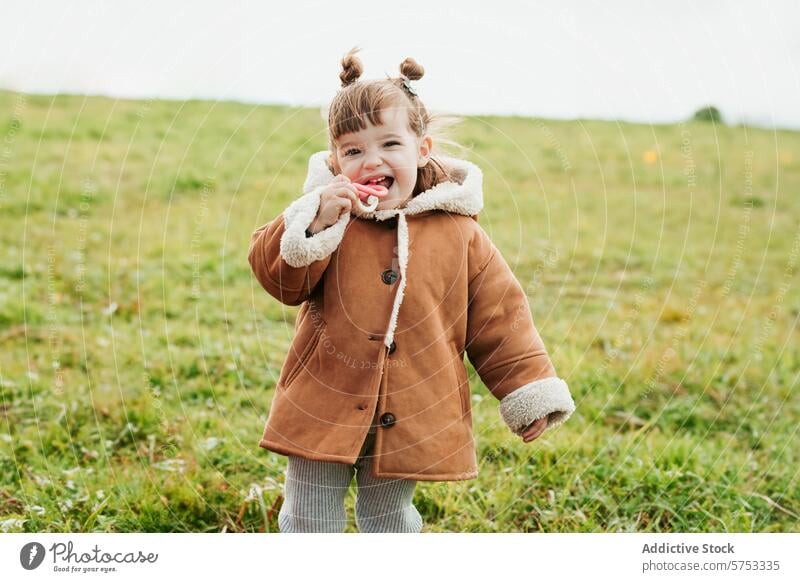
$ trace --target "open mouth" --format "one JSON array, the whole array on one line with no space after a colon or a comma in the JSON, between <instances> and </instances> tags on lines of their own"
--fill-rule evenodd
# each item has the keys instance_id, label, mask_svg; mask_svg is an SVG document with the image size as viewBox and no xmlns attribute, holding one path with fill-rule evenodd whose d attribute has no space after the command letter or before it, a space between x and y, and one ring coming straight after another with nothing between
<instances>
[{"instance_id":1,"label":"open mouth","mask_svg":"<svg viewBox=\"0 0 800 582\"><path fill-rule=\"evenodd\" d=\"M388 190L394 182L393 178L389 176L385 176L383 177L369 180L361 183L371 186L376 186L376 185L385 187Z\"/></svg>"}]
</instances>

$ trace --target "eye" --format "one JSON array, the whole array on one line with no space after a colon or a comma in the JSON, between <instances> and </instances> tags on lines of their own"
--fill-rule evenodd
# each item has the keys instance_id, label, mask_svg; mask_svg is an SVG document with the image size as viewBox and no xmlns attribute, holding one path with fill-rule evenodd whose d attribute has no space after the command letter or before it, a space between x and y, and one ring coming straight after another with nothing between
<instances>
[{"instance_id":1,"label":"eye","mask_svg":"<svg viewBox=\"0 0 800 582\"><path fill-rule=\"evenodd\" d=\"M352 148L345 150L345 152L344 152L346 156L355 155L353 154L358 153L358 149L354 148Z\"/></svg>"},{"instance_id":2,"label":"eye","mask_svg":"<svg viewBox=\"0 0 800 582\"><path fill-rule=\"evenodd\" d=\"M389 141L388 143L387 141L385 145L388 147L388 146L397 145L401 145L400 142L396 141Z\"/></svg>"}]
</instances>

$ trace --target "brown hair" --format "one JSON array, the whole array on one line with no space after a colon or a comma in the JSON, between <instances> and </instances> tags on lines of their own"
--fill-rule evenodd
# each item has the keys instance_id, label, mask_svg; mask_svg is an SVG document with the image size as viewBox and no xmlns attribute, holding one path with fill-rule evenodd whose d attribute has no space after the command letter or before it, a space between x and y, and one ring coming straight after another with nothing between
<instances>
[{"instance_id":1,"label":"brown hair","mask_svg":"<svg viewBox=\"0 0 800 582\"><path fill-rule=\"evenodd\" d=\"M335 155L336 143L341 136L366 129L368 120L372 125L380 125L382 111L396 107L405 107L408 113L408 127L412 133L421 138L427 133L432 138L433 148L427 164L418 169L417 180L411 196L415 196L441 182L457 179L442 159L448 154L440 147L446 145L462 152L467 149L449 138L446 129L462 121L458 117L429 112L416 94L409 90L406 80L415 81L423 77L424 68L411 58L406 58L400 65L401 76L392 78L358 81L363 71L361 61L355 54L361 49L354 47L341 60L342 71L339 76L342 86L328 107L328 126L330 155L328 164L334 174L339 173Z\"/></svg>"}]
</instances>

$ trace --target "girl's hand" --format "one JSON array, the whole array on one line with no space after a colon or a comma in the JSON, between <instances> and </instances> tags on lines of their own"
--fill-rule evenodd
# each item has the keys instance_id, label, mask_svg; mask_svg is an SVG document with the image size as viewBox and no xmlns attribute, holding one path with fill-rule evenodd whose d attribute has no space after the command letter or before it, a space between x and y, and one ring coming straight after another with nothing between
<instances>
[{"instance_id":1,"label":"girl's hand","mask_svg":"<svg viewBox=\"0 0 800 582\"><path fill-rule=\"evenodd\" d=\"M356 188L346 176L339 174L334 179L321 193L320 204L317 214L309 229L312 234L316 234L325 228L334 224L338 221L342 214L354 211L358 212L359 207L357 203L359 198Z\"/></svg>"},{"instance_id":2,"label":"girl's hand","mask_svg":"<svg viewBox=\"0 0 800 582\"><path fill-rule=\"evenodd\" d=\"M534 440L542 434L547 427L548 423L548 417L545 417L538 419L525 428L521 436L526 443Z\"/></svg>"}]
</instances>

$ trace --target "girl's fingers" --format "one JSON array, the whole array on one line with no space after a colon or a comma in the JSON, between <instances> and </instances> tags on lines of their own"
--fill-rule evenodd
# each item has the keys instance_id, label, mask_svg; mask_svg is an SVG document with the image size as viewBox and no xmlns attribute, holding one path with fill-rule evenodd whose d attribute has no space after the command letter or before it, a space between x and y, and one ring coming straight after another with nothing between
<instances>
[{"instance_id":1,"label":"girl's fingers","mask_svg":"<svg viewBox=\"0 0 800 582\"><path fill-rule=\"evenodd\" d=\"M343 174L336 176L333 186L324 196L334 198L329 202L336 205L339 217L346 211L353 212L358 216L362 215L360 203L361 199L355 186Z\"/></svg>"},{"instance_id":2,"label":"girl's fingers","mask_svg":"<svg viewBox=\"0 0 800 582\"><path fill-rule=\"evenodd\" d=\"M531 431L532 430L537 430L542 427L546 425L547 419L548 418L544 417L536 420L532 423L529 426L527 430Z\"/></svg>"},{"instance_id":3,"label":"girl's fingers","mask_svg":"<svg viewBox=\"0 0 800 582\"><path fill-rule=\"evenodd\" d=\"M346 190L351 194L353 198L358 198L358 192L356 188L351 184L349 182L346 186Z\"/></svg>"},{"instance_id":4,"label":"girl's fingers","mask_svg":"<svg viewBox=\"0 0 800 582\"><path fill-rule=\"evenodd\" d=\"M322 195L330 198L332 203L340 204L340 200L351 200L354 195L348 186L344 184L336 186L326 194Z\"/></svg>"},{"instance_id":5,"label":"girl's fingers","mask_svg":"<svg viewBox=\"0 0 800 582\"><path fill-rule=\"evenodd\" d=\"M522 437L525 439L529 438L535 435L538 431L538 429L530 428L523 432Z\"/></svg>"},{"instance_id":6,"label":"girl's fingers","mask_svg":"<svg viewBox=\"0 0 800 582\"><path fill-rule=\"evenodd\" d=\"M355 194L345 185L343 183L341 187L337 187L324 196L327 196L325 204L327 208L335 208L336 216L340 217L345 213L351 212L355 204Z\"/></svg>"},{"instance_id":7,"label":"girl's fingers","mask_svg":"<svg viewBox=\"0 0 800 582\"><path fill-rule=\"evenodd\" d=\"M354 192L354 187L350 186L338 190L337 195L344 199L348 200L353 208L358 208L358 202L359 198L355 191Z\"/></svg>"},{"instance_id":8,"label":"girl's fingers","mask_svg":"<svg viewBox=\"0 0 800 582\"><path fill-rule=\"evenodd\" d=\"M337 186L334 191L334 194L339 197L344 197L351 198L351 195L354 196L356 195L355 188L349 184L343 183Z\"/></svg>"},{"instance_id":9,"label":"girl's fingers","mask_svg":"<svg viewBox=\"0 0 800 582\"><path fill-rule=\"evenodd\" d=\"M523 441L525 442L529 442L536 439L541 435L543 431L540 431L533 433L528 436L523 436Z\"/></svg>"},{"instance_id":10,"label":"girl's fingers","mask_svg":"<svg viewBox=\"0 0 800 582\"><path fill-rule=\"evenodd\" d=\"M352 207L350 200L344 197L338 197L335 203L338 209L338 216L340 217L344 214L350 212Z\"/></svg>"},{"instance_id":11,"label":"girl's fingers","mask_svg":"<svg viewBox=\"0 0 800 582\"><path fill-rule=\"evenodd\" d=\"M538 437L543 433L547 426L547 417L543 417L545 418L538 419L530 425L522 434L523 438L526 442L533 439Z\"/></svg>"}]
</instances>

